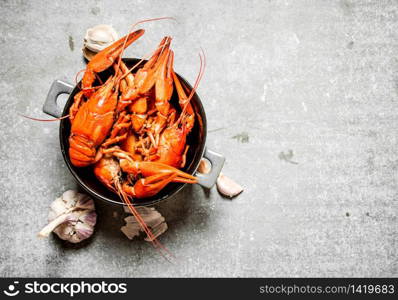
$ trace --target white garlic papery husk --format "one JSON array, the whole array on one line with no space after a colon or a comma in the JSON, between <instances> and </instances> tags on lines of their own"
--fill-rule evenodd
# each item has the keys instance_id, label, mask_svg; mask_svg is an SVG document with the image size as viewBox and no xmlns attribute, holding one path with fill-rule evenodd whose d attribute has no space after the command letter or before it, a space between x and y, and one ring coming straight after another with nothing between
<instances>
[{"instance_id":1,"label":"white garlic papery husk","mask_svg":"<svg viewBox=\"0 0 398 300\"><path fill-rule=\"evenodd\" d=\"M69 189L68 191L64 192L62 196L56 199L50 206L50 211L48 217L49 224L46 225L38 234L39 237L48 237L51 232L53 232L58 235L61 239L66 240L72 243L77 243L90 237L94 231L94 227L96 223L97 215L95 211L94 201L87 195Z\"/></svg>"},{"instance_id":2,"label":"white garlic papery husk","mask_svg":"<svg viewBox=\"0 0 398 300\"><path fill-rule=\"evenodd\" d=\"M91 51L96 53L104 49L111 44L116 41L118 37L117 33L112 26L103 24L102 25L98 25L88 29L85 36L84 41L84 47Z\"/></svg>"},{"instance_id":3,"label":"white garlic papery husk","mask_svg":"<svg viewBox=\"0 0 398 300\"><path fill-rule=\"evenodd\" d=\"M152 207L136 207L137 212L141 216L145 223L151 230L154 238L156 238L166 231L168 227L163 216L156 210ZM130 215L124 219L127 225L121 227L121 230L130 240L137 236L139 236L141 231L143 231L140 225L134 216ZM154 240L147 236L144 240L150 242ZM128 207L125 205L125 212L131 213Z\"/></svg>"},{"instance_id":4,"label":"white garlic papery husk","mask_svg":"<svg viewBox=\"0 0 398 300\"><path fill-rule=\"evenodd\" d=\"M230 178L221 173L220 174L217 180L217 188L218 190L222 195L227 197L232 198L238 195L242 192L243 192L243 187L241 186Z\"/></svg>"}]
</instances>

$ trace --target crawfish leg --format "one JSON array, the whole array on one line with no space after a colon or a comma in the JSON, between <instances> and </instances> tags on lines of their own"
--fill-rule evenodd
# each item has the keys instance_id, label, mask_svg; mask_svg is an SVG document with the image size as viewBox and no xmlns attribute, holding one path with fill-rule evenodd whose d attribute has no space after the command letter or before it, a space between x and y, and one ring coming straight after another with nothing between
<instances>
[{"instance_id":1,"label":"crawfish leg","mask_svg":"<svg viewBox=\"0 0 398 300\"><path fill-rule=\"evenodd\" d=\"M132 125L135 131L135 132L139 132L142 128L147 118L147 107L148 109L147 101L148 101L147 97L142 97L134 101L134 102L130 107L130 112L132 112L132 118L131 116L132 121Z\"/></svg>"},{"instance_id":2,"label":"crawfish leg","mask_svg":"<svg viewBox=\"0 0 398 300\"><path fill-rule=\"evenodd\" d=\"M136 98L138 94L138 90L134 88L134 77L133 75L123 61L121 61L120 64L120 71L122 72L122 76L126 76L121 80L120 88L121 92L121 96L119 98L117 110L119 112L125 111L123 110L132 103L132 100Z\"/></svg>"},{"instance_id":3,"label":"crawfish leg","mask_svg":"<svg viewBox=\"0 0 398 300\"><path fill-rule=\"evenodd\" d=\"M72 122L76 115L78 111L81 104L82 100L84 96L84 95L83 91L81 91L74 96L74 101L69 110L69 118L71 122Z\"/></svg>"},{"instance_id":4,"label":"crawfish leg","mask_svg":"<svg viewBox=\"0 0 398 300\"><path fill-rule=\"evenodd\" d=\"M122 134L124 135L115 136L117 137L107 139L107 141L103 143L102 147L106 147L105 148L109 146L110 145L117 143L126 139L127 137L127 133Z\"/></svg>"},{"instance_id":5,"label":"crawfish leg","mask_svg":"<svg viewBox=\"0 0 398 300\"><path fill-rule=\"evenodd\" d=\"M110 136L102 145L102 147L107 147L112 144L119 142L127 138L127 132L125 132L131 125L130 118L129 114L128 116L125 112L122 112L119 117L118 119L113 126Z\"/></svg>"},{"instance_id":6,"label":"crawfish leg","mask_svg":"<svg viewBox=\"0 0 398 300\"><path fill-rule=\"evenodd\" d=\"M186 161L186 155L189 149L189 145L187 145L183 155L182 158L181 168L185 167Z\"/></svg>"},{"instance_id":7,"label":"crawfish leg","mask_svg":"<svg viewBox=\"0 0 398 300\"><path fill-rule=\"evenodd\" d=\"M121 145L121 149L127 152L131 155L133 159L138 161L142 161L142 157L141 154L136 151L140 144L137 139L132 130L129 130L127 137L123 142Z\"/></svg>"},{"instance_id":8,"label":"crawfish leg","mask_svg":"<svg viewBox=\"0 0 398 300\"><path fill-rule=\"evenodd\" d=\"M123 37L95 55L87 65L86 70L82 79L82 83L83 91L88 98L93 92L91 87L95 80L95 74L103 71L109 68L117 59L122 52L127 47L144 34L144 30L142 28Z\"/></svg>"}]
</instances>

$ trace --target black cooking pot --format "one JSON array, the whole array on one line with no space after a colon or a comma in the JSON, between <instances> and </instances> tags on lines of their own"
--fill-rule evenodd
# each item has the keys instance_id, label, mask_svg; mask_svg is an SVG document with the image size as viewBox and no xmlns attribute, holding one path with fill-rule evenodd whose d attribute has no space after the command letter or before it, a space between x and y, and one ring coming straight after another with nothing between
<instances>
[{"instance_id":1,"label":"black cooking pot","mask_svg":"<svg viewBox=\"0 0 398 300\"><path fill-rule=\"evenodd\" d=\"M207 130L206 117L202 103L198 95L195 93L191 101L194 110L196 115L195 124L187 139L187 143L190 147L187 153L187 161L185 166L182 170L198 178L198 184L210 189L215 183L224 163L225 159L223 156L205 148ZM82 188L91 195L96 198L115 204L123 204L118 196L110 191L96 179L91 166L83 168L78 168L72 165L69 156L69 148L70 122L68 118L60 120L60 127L59 131L61 151L67 166L74 177ZM79 88L59 80L55 80L52 85L46 99L43 109L44 112L54 117L66 116L69 112L69 108L73 103L75 94L79 92ZM151 205L171 197L183 188L185 184L181 183L172 183L168 185L154 197L136 200L132 203L136 206L144 206ZM210 173L206 174L196 173L198 167L200 162L203 157L209 160L212 167ZM60 94L69 94L69 97L63 109L57 105L57 99ZM140 61L137 59L122 59L128 67L131 67ZM170 101L174 107L178 108L178 96L175 90ZM180 80L192 91L192 86L183 78L177 74ZM101 75L102 79L108 78L110 74L102 71Z\"/></svg>"}]
</instances>

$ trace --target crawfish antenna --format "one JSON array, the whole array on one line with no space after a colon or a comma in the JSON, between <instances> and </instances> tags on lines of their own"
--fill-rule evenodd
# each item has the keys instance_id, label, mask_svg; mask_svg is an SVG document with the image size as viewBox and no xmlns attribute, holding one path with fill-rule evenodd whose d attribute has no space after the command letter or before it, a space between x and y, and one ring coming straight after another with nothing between
<instances>
[{"instance_id":1,"label":"crawfish antenna","mask_svg":"<svg viewBox=\"0 0 398 300\"><path fill-rule=\"evenodd\" d=\"M119 196L122 196L121 197L124 202L128 207L130 211L136 219L144 231L151 240L152 244L167 261L171 262L169 258L160 250L162 250L166 251L169 255L173 256L166 247L161 244L154 236L151 231L147 226L142 218L129 199L124 193L121 189L122 189L119 182L118 184Z\"/></svg>"},{"instance_id":2,"label":"crawfish antenna","mask_svg":"<svg viewBox=\"0 0 398 300\"><path fill-rule=\"evenodd\" d=\"M167 37L164 43L160 44L153 52L149 53L148 53L141 59L132 67L126 72L119 77L119 81L123 79L130 73L135 69L140 66L142 62L143 62L155 53L161 49L161 53L166 45L170 42L171 38L169 37ZM120 57L121 59L121 56Z\"/></svg>"},{"instance_id":3,"label":"crawfish antenna","mask_svg":"<svg viewBox=\"0 0 398 300\"><path fill-rule=\"evenodd\" d=\"M190 95L188 97L180 115L178 119L175 123L175 125L180 123L186 112L186 110L192 98L195 93L202 78L205 70L206 64L206 57L204 52L202 48L201 49L202 53L199 53L200 65L200 67L199 72L195 81L194 86L191 91Z\"/></svg>"},{"instance_id":4,"label":"crawfish antenna","mask_svg":"<svg viewBox=\"0 0 398 300\"><path fill-rule=\"evenodd\" d=\"M128 37L137 25L149 22L161 20L165 20L167 19L176 21L176 19L172 17L157 17L159 18L154 18L146 19L139 21L135 23L131 26L129 31L126 37L122 47L122 51L119 57L118 64L118 68L119 68L123 53L124 53L125 47Z\"/></svg>"},{"instance_id":5,"label":"crawfish antenna","mask_svg":"<svg viewBox=\"0 0 398 300\"><path fill-rule=\"evenodd\" d=\"M46 122L58 121L64 119L69 118L69 115L68 115L61 117L50 119L41 119L28 116L20 114L19 114L20 116L25 118L28 119L35 121Z\"/></svg>"}]
</instances>

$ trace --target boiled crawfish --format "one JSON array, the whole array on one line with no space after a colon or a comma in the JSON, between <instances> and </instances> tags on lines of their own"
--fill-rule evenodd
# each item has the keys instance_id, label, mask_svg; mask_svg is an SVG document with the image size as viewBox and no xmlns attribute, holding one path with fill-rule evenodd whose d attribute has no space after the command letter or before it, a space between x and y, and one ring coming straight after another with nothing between
<instances>
[{"instance_id":1,"label":"boiled crawfish","mask_svg":"<svg viewBox=\"0 0 398 300\"><path fill-rule=\"evenodd\" d=\"M111 66L119 56L123 50L123 45L129 45L143 35L144 30L140 29L122 38L100 52L89 62L82 80L82 91L77 94L75 98L75 102L70 109L70 118L72 125L69 140L70 145L69 154L72 164L78 167L85 167L97 161L100 157L101 153L97 153L97 149L105 139L109 133L113 125L115 117L115 113L118 101L118 84L116 75L108 79L106 83L95 92L92 91L92 85L95 79L95 73L103 71ZM81 105L83 95L89 99Z\"/></svg>"}]
</instances>

